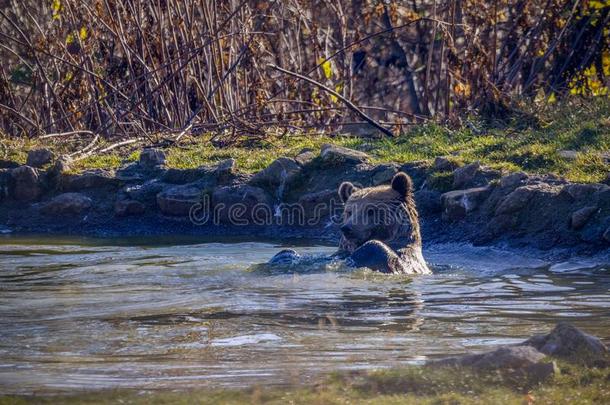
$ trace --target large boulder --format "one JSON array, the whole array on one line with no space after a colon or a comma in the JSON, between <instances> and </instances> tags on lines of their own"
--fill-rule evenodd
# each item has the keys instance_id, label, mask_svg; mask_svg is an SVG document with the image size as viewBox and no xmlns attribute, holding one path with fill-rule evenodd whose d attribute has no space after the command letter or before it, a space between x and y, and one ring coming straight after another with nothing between
<instances>
[{"instance_id":1,"label":"large boulder","mask_svg":"<svg viewBox=\"0 0 610 405\"><path fill-rule=\"evenodd\" d=\"M536 335L522 343L523 346L530 346L547 355L581 363L593 363L604 359L608 352L607 347L596 337L587 334L575 327L567 323L561 323L558 324L548 335Z\"/></svg>"},{"instance_id":2,"label":"large boulder","mask_svg":"<svg viewBox=\"0 0 610 405\"><path fill-rule=\"evenodd\" d=\"M464 218L469 213L476 209L489 195L492 190L488 187L480 187L463 190L458 190L452 191L442 194L440 198L443 211L443 219L448 220L459 220Z\"/></svg>"},{"instance_id":3,"label":"large boulder","mask_svg":"<svg viewBox=\"0 0 610 405\"><path fill-rule=\"evenodd\" d=\"M46 215L79 215L88 210L92 205L92 200L88 197L79 193L63 193L55 197L50 201L42 205L40 209L40 212Z\"/></svg>"},{"instance_id":4,"label":"large boulder","mask_svg":"<svg viewBox=\"0 0 610 405\"><path fill-rule=\"evenodd\" d=\"M193 206L202 202L205 194L201 189L192 185L183 185L181 186L177 186L169 187L157 194L157 203L161 212L166 215L173 216L189 216L190 213Z\"/></svg>"},{"instance_id":5,"label":"large boulder","mask_svg":"<svg viewBox=\"0 0 610 405\"><path fill-rule=\"evenodd\" d=\"M79 191L87 189L94 189L110 187L114 187L119 184L119 180L115 177L113 172L102 169L94 169L92 170L88 170L80 174L74 174L64 175L62 179L62 189L68 191Z\"/></svg>"},{"instance_id":6,"label":"large boulder","mask_svg":"<svg viewBox=\"0 0 610 405\"><path fill-rule=\"evenodd\" d=\"M366 153L343 147L329 144L324 144L321 148L321 152L320 157L323 162L330 165L347 164L358 164L368 162L370 159Z\"/></svg>"},{"instance_id":7,"label":"large boulder","mask_svg":"<svg viewBox=\"0 0 610 405\"><path fill-rule=\"evenodd\" d=\"M162 166L165 164L166 158L165 154L162 150L154 148L147 148L142 151L140 155L139 164L145 169L154 169Z\"/></svg>"},{"instance_id":8,"label":"large boulder","mask_svg":"<svg viewBox=\"0 0 610 405\"><path fill-rule=\"evenodd\" d=\"M37 170L29 166L25 165L11 170L12 189L11 194L13 198L19 201L33 201L39 198L42 192L41 182Z\"/></svg>"},{"instance_id":9,"label":"large boulder","mask_svg":"<svg viewBox=\"0 0 610 405\"><path fill-rule=\"evenodd\" d=\"M211 200L214 214L213 221L217 223L229 224L238 226L251 225L269 225L274 221L273 200L269 194L261 188L243 184L238 185L220 187L214 190Z\"/></svg>"},{"instance_id":10,"label":"large boulder","mask_svg":"<svg viewBox=\"0 0 610 405\"><path fill-rule=\"evenodd\" d=\"M27 156L26 165L33 167L39 168L47 164L51 163L54 158L53 152L48 149L38 149L30 150Z\"/></svg>"}]
</instances>

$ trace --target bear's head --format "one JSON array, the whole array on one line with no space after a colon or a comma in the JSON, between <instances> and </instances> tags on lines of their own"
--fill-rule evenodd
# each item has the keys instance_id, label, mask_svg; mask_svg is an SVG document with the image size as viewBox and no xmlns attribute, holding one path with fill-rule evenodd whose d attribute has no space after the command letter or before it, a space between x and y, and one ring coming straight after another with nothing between
<instances>
[{"instance_id":1,"label":"bear's head","mask_svg":"<svg viewBox=\"0 0 610 405\"><path fill-rule=\"evenodd\" d=\"M407 174L400 172L393 177L390 185L367 188L359 188L349 182L345 182L340 185L338 192L340 198L344 205L340 228L342 233L340 250L350 253L369 240L378 240L387 244L399 238L411 239L407 243L421 243L417 212L413 196L413 187L411 179Z\"/></svg>"}]
</instances>

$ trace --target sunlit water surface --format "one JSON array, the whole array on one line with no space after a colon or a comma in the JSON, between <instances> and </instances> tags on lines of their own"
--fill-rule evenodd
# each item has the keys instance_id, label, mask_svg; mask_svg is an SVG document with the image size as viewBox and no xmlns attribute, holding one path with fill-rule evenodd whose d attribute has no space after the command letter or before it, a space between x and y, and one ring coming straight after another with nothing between
<instances>
[{"instance_id":1,"label":"sunlit water surface","mask_svg":"<svg viewBox=\"0 0 610 405\"><path fill-rule=\"evenodd\" d=\"M435 275L414 278L378 275L365 270L351 271L336 265L272 269L259 267L283 246L271 243L183 243L176 246L156 240L126 242L6 239L0 239L0 393L52 393L78 389L132 388L141 389L179 389L303 383L332 370L369 369L403 365L459 353L484 350L495 345L519 342L535 333L547 332L557 321L566 320L608 341L610 337L610 264L589 259L560 263L550 263L511 252L458 245L436 245L426 251L427 260L434 265ZM311 245L298 247L299 251L319 255L335 251L332 247Z\"/></svg>"}]
</instances>

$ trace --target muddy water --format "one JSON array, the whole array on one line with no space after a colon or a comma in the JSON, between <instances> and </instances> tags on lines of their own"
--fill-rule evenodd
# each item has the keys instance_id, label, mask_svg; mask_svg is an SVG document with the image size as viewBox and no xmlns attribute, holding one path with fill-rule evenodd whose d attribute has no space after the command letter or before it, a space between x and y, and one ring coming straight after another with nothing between
<instances>
[{"instance_id":1,"label":"muddy water","mask_svg":"<svg viewBox=\"0 0 610 405\"><path fill-rule=\"evenodd\" d=\"M375 275L365 270L350 271L337 264L277 269L262 268L254 265L268 260L281 246L275 243L202 243L184 239L179 246L160 239L120 241L0 238L0 393L52 393L78 389L132 388L145 389L240 386L303 383L331 370L364 369L397 366L458 353L482 350L498 344L519 342L534 333L545 332L557 321L566 320L608 341L610 337L610 261L585 259L556 264L512 252L458 245L436 245L426 251L426 257L434 265L435 275L412 278ZM299 251L320 254L333 252L333 247L311 245L298 247Z\"/></svg>"}]
</instances>

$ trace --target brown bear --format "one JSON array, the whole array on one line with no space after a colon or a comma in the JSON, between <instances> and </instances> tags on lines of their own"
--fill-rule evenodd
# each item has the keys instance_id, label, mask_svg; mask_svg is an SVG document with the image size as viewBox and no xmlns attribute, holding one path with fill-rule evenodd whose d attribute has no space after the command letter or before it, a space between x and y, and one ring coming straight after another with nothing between
<instances>
[{"instance_id":1,"label":"brown bear","mask_svg":"<svg viewBox=\"0 0 610 405\"><path fill-rule=\"evenodd\" d=\"M395 175L389 185L367 188L359 188L348 182L342 183L338 190L339 197L344 204L340 227L342 235L338 252L332 257L346 259L346 263L355 267L365 267L385 273L406 274L427 274L431 273L423 257L418 215L413 196L413 187L411 179L407 174L400 172ZM293 263L300 256L293 250L284 250L276 255L270 263Z\"/></svg>"}]
</instances>

